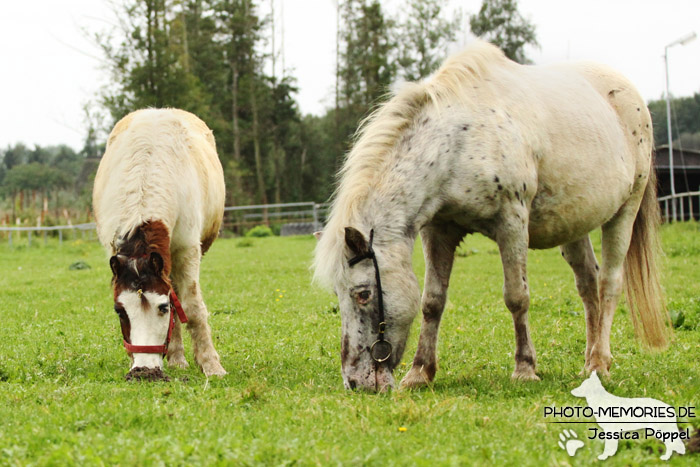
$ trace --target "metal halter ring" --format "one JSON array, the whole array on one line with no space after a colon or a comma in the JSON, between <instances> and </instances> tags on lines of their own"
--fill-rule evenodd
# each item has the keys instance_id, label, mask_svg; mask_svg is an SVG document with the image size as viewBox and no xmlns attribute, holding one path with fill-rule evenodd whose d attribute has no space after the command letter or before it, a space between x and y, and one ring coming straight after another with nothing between
<instances>
[{"instance_id":1,"label":"metal halter ring","mask_svg":"<svg viewBox=\"0 0 700 467\"><path fill-rule=\"evenodd\" d=\"M392 346L390 342L382 339L375 341L370 348L370 354L373 360L377 363L381 363L387 361L391 357L392 351Z\"/></svg>"}]
</instances>

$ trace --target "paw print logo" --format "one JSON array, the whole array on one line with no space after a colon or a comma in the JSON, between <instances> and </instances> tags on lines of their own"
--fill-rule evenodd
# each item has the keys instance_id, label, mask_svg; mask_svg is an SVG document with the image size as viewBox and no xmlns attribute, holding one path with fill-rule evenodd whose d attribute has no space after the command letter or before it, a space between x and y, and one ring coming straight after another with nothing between
<instances>
[{"instance_id":1,"label":"paw print logo","mask_svg":"<svg viewBox=\"0 0 700 467\"><path fill-rule=\"evenodd\" d=\"M567 452L569 456L573 457L578 449L582 447L584 444L581 440L577 439L577 434L572 430L564 429L562 433L559 434L560 441L558 443L559 447Z\"/></svg>"}]
</instances>

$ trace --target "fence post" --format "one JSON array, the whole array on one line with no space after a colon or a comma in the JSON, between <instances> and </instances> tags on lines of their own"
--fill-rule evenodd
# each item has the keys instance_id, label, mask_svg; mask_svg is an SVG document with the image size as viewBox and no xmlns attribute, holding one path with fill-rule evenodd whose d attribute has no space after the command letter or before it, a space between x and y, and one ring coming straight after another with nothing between
<instances>
[{"instance_id":1,"label":"fence post","mask_svg":"<svg viewBox=\"0 0 700 467\"><path fill-rule=\"evenodd\" d=\"M694 214L693 209L692 196L688 196L689 206L689 220L692 221L694 220Z\"/></svg>"},{"instance_id":2,"label":"fence post","mask_svg":"<svg viewBox=\"0 0 700 467\"><path fill-rule=\"evenodd\" d=\"M32 232L30 229L28 232L28 248L32 246L31 245Z\"/></svg>"},{"instance_id":3,"label":"fence post","mask_svg":"<svg viewBox=\"0 0 700 467\"><path fill-rule=\"evenodd\" d=\"M12 231L9 231L9 247L11 248L13 243L12 240Z\"/></svg>"},{"instance_id":4,"label":"fence post","mask_svg":"<svg viewBox=\"0 0 700 467\"><path fill-rule=\"evenodd\" d=\"M46 247L47 243L47 231L45 230L43 232L43 236L44 244Z\"/></svg>"},{"instance_id":5,"label":"fence post","mask_svg":"<svg viewBox=\"0 0 700 467\"><path fill-rule=\"evenodd\" d=\"M63 229L58 229L59 239L59 244L61 247L63 240Z\"/></svg>"},{"instance_id":6,"label":"fence post","mask_svg":"<svg viewBox=\"0 0 700 467\"><path fill-rule=\"evenodd\" d=\"M685 221L684 210L684 199L681 197L679 197L680 211L680 217L679 221L681 221L681 222Z\"/></svg>"},{"instance_id":7,"label":"fence post","mask_svg":"<svg viewBox=\"0 0 700 467\"><path fill-rule=\"evenodd\" d=\"M318 212L318 204L314 202L313 205L313 216L314 230L320 230Z\"/></svg>"}]
</instances>

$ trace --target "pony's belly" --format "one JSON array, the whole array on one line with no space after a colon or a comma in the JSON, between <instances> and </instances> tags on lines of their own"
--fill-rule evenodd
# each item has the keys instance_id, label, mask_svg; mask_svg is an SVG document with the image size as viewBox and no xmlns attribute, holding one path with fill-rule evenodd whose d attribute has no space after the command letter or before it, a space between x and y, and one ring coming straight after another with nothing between
<instances>
[{"instance_id":1,"label":"pony's belly","mask_svg":"<svg viewBox=\"0 0 700 467\"><path fill-rule=\"evenodd\" d=\"M556 247L580 239L609 220L617 211L622 203L612 203L608 200L599 204L588 204L576 207L570 204L562 205L552 205L546 204L537 206L530 213L530 219L528 227L529 233L529 247L535 249L544 249ZM536 198L532 205L535 206Z\"/></svg>"}]
</instances>

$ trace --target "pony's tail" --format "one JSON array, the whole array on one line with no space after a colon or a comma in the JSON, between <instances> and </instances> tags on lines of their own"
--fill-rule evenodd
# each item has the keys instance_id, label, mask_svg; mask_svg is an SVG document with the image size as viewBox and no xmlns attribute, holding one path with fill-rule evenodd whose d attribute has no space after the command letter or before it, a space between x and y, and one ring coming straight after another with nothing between
<instances>
[{"instance_id":1,"label":"pony's tail","mask_svg":"<svg viewBox=\"0 0 700 467\"><path fill-rule=\"evenodd\" d=\"M624 270L626 295L636 334L641 337L645 345L653 349L666 349L672 332L660 281L658 260L661 253L658 231L660 220L660 213L657 197L657 186L656 173L652 162L646 188L634 223L630 246L625 259Z\"/></svg>"}]
</instances>

